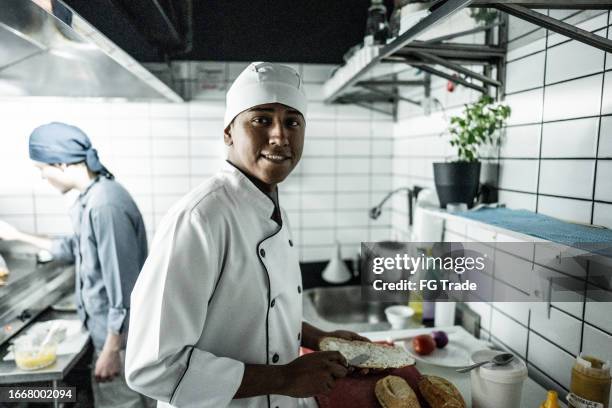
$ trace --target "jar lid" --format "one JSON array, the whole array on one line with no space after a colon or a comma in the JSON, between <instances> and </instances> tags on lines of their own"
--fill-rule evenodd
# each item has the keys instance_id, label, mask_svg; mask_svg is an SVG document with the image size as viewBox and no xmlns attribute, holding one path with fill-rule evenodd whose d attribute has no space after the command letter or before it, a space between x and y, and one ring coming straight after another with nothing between
<instances>
[{"instance_id":1,"label":"jar lid","mask_svg":"<svg viewBox=\"0 0 612 408\"><path fill-rule=\"evenodd\" d=\"M482 378L491 381L501 383L515 383L524 381L528 375L528 371L525 363L519 357L515 355L515 357L511 362L506 365L496 365L492 363L488 363L473 371ZM474 363L489 361L499 354L503 354L503 352L491 350L481 350L472 354L471 358Z\"/></svg>"},{"instance_id":2,"label":"jar lid","mask_svg":"<svg viewBox=\"0 0 612 408\"><path fill-rule=\"evenodd\" d=\"M605 378L610 378L610 361L603 361L597 358L590 355L584 353L580 353L580 355L576 357L576 363L574 369L592 377Z\"/></svg>"}]
</instances>

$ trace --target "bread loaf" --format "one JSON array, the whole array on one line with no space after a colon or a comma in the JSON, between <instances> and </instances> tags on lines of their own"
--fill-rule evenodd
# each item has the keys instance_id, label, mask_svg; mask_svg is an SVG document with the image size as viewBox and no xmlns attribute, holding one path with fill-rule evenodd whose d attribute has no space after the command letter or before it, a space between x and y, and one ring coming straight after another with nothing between
<instances>
[{"instance_id":1,"label":"bread loaf","mask_svg":"<svg viewBox=\"0 0 612 408\"><path fill-rule=\"evenodd\" d=\"M401 377L389 375L377 381L375 388L375 394L380 404L383 408L421 408L415 393L406 381Z\"/></svg>"},{"instance_id":2,"label":"bread loaf","mask_svg":"<svg viewBox=\"0 0 612 408\"><path fill-rule=\"evenodd\" d=\"M367 354L370 358L366 361L356 366L362 368L384 369L391 368L398 368L413 365L415 361L403 348L361 341L351 341L333 337L326 337L320 341L320 351L339 351L348 361L361 354Z\"/></svg>"},{"instance_id":3,"label":"bread loaf","mask_svg":"<svg viewBox=\"0 0 612 408\"><path fill-rule=\"evenodd\" d=\"M418 385L419 390L424 398L432 408L466 408L466 405L460 392L451 382L443 378L435 376L423 376Z\"/></svg>"}]
</instances>

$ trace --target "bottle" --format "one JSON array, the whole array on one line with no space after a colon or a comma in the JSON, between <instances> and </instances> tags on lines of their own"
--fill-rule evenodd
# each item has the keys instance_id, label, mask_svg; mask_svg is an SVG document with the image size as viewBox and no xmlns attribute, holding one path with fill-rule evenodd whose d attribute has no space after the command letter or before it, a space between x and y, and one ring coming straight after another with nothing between
<instances>
[{"instance_id":1,"label":"bottle","mask_svg":"<svg viewBox=\"0 0 612 408\"><path fill-rule=\"evenodd\" d=\"M372 36L373 40L373 44L384 44L385 41L388 35L387 11L385 5L383 4L383 0L371 0L371 4L368 10L368 14L365 37Z\"/></svg>"},{"instance_id":2,"label":"bottle","mask_svg":"<svg viewBox=\"0 0 612 408\"><path fill-rule=\"evenodd\" d=\"M547 399L540 406L540 408L560 408L558 402L558 395L556 391L548 391L547 395Z\"/></svg>"},{"instance_id":3,"label":"bottle","mask_svg":"<svg viewBox=\"0 0 612 408\"><path fill-rule=\"evenodd\" d=\"M424 300L423 295L423 291L418 288L410 291L409 300L408 306L414 310L413 320L419 324L423 324ZM418 248L417 251L417 255L428 254L428 248ZM418 281L420 275L414 275L415 281Z\"/></svg>"},{"instance_id":4,"label":"bottle","mask_svg":"<svg viewBox=\"0 0 612 408\"><path fill-rule=\"evenodd\" d=\"M394 0L394 9L389 20L389 38L393 38L399 36L400 32L401 24L401 9L405 0Z\"/></svg>"},{"instance_id":5,"label":"bottle","mask_svg":"<svg viewBox=\"0 0 612 408\"><path fill-rule=\"evenodd\" d=\"M435 302L428 299L432 296L426 290L415 289L410 291L410 299L409 306L415 310L414 320L422 324L426 327L432 327L434 324L435 306ZM420 267L416 272L411 279L416 282L420 280L426 280L430 279L430 271L424 267ZM423 255L428 257L432 256L432 248L427 247L425 248L416 248L417 256Z\"/></svg>"},{"instance_id":6,"label":"bottle","mask_svg":"<svg viewBox=\"0 0 612 408\"><path fill-rule=\"evenodd\" d=\"M607 408L609 403L611 382L610 369L610 364L591 356L581 353L577 358L572 370L571 378L570 393L567 398L570 407L575 408L592 407L596 406L600 407Z\"/></svg>"},{"instance_id":7,"label":"bottle","mask_svg":"<svg viewBox=\"0 0 612 408\"><path fill-rule=\"evenodd\" d=\"M423 298L421 292L414 290L416 291L411 291L410 295L410 299L407 305L414 310L413 320L419 323L422 323L423 313Z\"/></svg>"}]
</instances>

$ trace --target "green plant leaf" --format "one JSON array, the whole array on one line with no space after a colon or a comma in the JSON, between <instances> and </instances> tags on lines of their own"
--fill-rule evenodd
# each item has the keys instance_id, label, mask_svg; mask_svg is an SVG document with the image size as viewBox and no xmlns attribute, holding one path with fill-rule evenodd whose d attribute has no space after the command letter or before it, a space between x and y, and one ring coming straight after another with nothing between
<instances>
[{"instance_id":1,"label":"green plant leaf","mask_svg":"<svg viewBox=\"0 0 612 408\"><path fill-rule=\"evenodd\" d=\"M511 115L511 109L506 105L500 104L496 104L493 98L488 95L483 95L479 100L471 104L464 105L464 109L461 115L451 117L449 130L451 146L457 147L458 161L465 161L470 162L478 160L478 150L481 145L489 144L493 145L499 142L499 130L504 127L506 119Z\"/></svg>"}]
</instances>

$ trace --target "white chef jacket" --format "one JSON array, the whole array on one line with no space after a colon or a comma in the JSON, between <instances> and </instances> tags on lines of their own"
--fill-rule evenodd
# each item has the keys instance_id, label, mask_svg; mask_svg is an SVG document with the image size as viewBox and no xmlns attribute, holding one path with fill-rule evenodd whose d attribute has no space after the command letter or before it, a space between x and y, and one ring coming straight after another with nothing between
<instances>
[{"instance_id":1,"label":"white chef jacket","mask_svg":"<svg viewBox=\"0 0 612 408\"><path fill-rule=\"evenodd\" d=\"M302 322L302 287L298 256L284 210L281 209L282 227L271 219L274 203L244 175L230 164L225 162L222 171L183 197L162 220L145 263L131 295L131 315L125 366L127 382L135 390L160 401L157 407L298 407L298 399L275 395L232 400L243 378L245 364L286 364L298 357Z\"/></svg>"}]
</instances>

